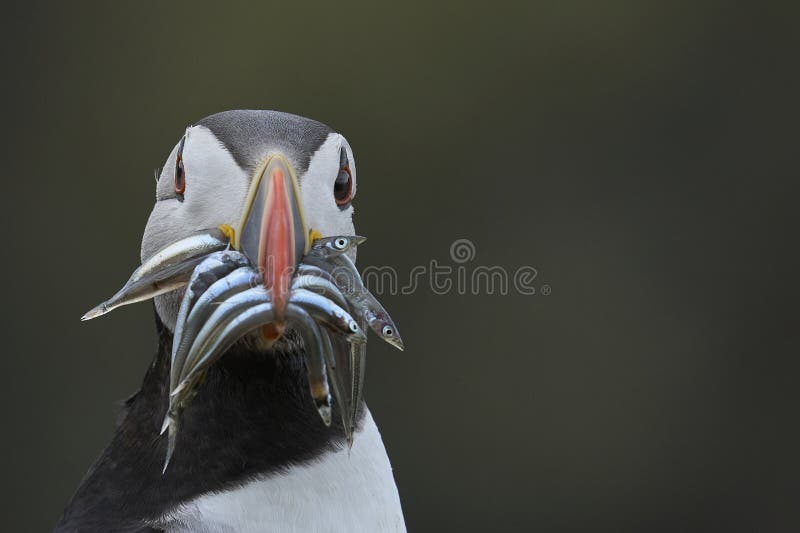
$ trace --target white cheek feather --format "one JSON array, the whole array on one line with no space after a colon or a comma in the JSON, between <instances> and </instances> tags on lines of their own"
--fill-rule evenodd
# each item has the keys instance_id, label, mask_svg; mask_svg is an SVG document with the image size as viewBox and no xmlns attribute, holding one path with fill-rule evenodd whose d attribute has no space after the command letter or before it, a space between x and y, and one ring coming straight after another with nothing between
<instances>
[{"instance_id":1,"label":"white cheek feather","mask_svg":"<svg viewBox=\"0 0 800 533\"><path fill-rule=\"evenodd\" d=\"M173 181L177 146L171 153L165 164L157 185L157 201L149 218L142 242L141 255L142 261L164 246L185 237L198 230L216 227L221 224L235 225L241 215L243 202L248 188L249 178L210 130L201 125L187 129L183 153L183 159L186 176L186 191L182 202L175 198ZM181 291L156 297L155 302L157 311L167 327L173 330Z\"/></svg>"},{"instance_id":2,"label":"white cheek feather","mask_svg":"<svg viewBox=\"0 0 800 533\"><path fill-rule=\"evenodd\" d=\"M343 146L347 149L353 180L354 192L356 185L355 167L352 156L346 141L340 134L332 133L320 147L311 158L308 170L300 179L301 196L307 218L306 222L309 228L319 231L325 236L344 235L353 235L355 231L352 219L353 206L341 211L337 205L333 195L333 187L335 179L339 171L340 155L340 150Z\"/></svg>"},{"instance_id":3,"label":"white cheek feather","mask_svg":"<svg viewBox=\"0 0 800 533\"><path fill-rule=\"evenodd\" d=\"M142 243L142 259L146 259L160 248L193 232L225 223L234 225L242 212L242 203L247 191L249 179L230 154L206 127L196 126L187 130L183 156L186 179L186 188L183 202L179 201L173 191L173 176L177 148L173 150L164 166L157 187L157 198L164 198L157 202L149 218Z\"/></svg>"},{"instance_id":4,"label":"white cheek feather","mask_svg":"<svg viewBox=\"0 0 800 533\"><path fill-rule=\"evenodd\" d=\"M213 533L300 532L304 533L325 532L406 532L400 501L388 458L379 433L370 413L366 411L362 431L356 434L352 450L345 449L327 453L311 463L290 468L285 472L253 480L228 491L207 494L188 502L166 516L155 525L171 533L185 533L192 532Z\"/></svg>"}]
</instances>

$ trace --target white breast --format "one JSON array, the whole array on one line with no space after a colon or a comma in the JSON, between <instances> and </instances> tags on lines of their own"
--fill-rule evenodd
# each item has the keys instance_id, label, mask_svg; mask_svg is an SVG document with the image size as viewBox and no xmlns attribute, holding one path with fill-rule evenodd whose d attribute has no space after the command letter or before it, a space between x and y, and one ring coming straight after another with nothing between
<instances>
[{"instance_id":1,"label":"white breast","mask_svg":"<svg viewBox=\"0 0 800 533\"><path fill-rule=\"evenodd\" d=\"M327 453L311 463L292 467L286 472L265 477L228 491L203 495L183 505L165 517L158 525L170 533L182 533L331 532L406 532L399 497L386 451L372 416L367 410L361 431L356 434L352 449Z\"/></svg>"}]
</instances>

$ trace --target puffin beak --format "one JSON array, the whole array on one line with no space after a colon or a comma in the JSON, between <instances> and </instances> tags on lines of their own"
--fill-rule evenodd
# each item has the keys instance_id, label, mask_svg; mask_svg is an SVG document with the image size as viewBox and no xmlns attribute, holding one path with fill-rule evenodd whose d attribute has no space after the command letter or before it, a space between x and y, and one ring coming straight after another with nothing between
<instances>
[{"instance_id":1,"label":"puffin beak","mask_svg":"<svg viewBox=\"0 0 800 533\"><path fill-rule=\"evenodd\" d=\"M308 252L311 244L300 199L297 178L289 162L281 155L272 155L255 170L238 229L235 233L233 246L243 252L257 268L266 289L271 292L276 322L262 328L262 334L266 340L276 340L285 330L285 314L293 274L302 257Z\"/></svg>"}]
</instances>

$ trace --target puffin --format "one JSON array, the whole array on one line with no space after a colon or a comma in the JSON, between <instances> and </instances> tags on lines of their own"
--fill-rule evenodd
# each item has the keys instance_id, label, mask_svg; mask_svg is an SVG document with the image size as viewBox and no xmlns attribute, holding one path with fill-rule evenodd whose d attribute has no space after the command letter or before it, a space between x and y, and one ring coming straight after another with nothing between
<instances>
[{"instance_id":1,"label":"puffin","mask_svg":"<svg viewBox=\"0 0 800 533\"><path fill-rule=\"evenodd\" d=\"M288 532L398 532L406 530L400 499L385 446L369 410L361 402L351 440L337 415L328 426L321 419L310 396L303 342L286 335L269 344L245 339L232 345L204 376L190 407L182 413L180 430L168 468L163 468L168 442L161 429L168 406L171 349L183 290L179 289L157 295L153 301L158 347L139 390L126 400L113 438L86 474L55 527L55 533L100 532L106 533L177 532L229 533ZM241 217L250 185L263 160L278 155L292 167L307 224L324 236L355 235L352 204L358 185L353 151L344 136L320 122L288 113L260 110L233 110L210 115L188 127L157 174L156 201L146 225L141 245L142 262L168 245L206 227L232 227Z\"/></svg>"}]
</instances>

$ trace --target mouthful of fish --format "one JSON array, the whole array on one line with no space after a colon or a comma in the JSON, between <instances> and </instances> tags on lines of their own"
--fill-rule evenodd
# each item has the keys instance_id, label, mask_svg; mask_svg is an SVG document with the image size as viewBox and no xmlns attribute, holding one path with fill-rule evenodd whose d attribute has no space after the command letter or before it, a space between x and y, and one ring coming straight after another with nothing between
<instances>
[{"instance_id":1,"label":"mouthful of fish","mask_svg":"<svg viewBox=\"0 0 800 533\"><path fill-rule=\"evenodd\" d=\"M161 432L167 434L168 441L164 472L174 452L182 412L189 408L207 370L237 342L253 342L267 348L290 337L302 340L311 396L324 425L331 425L333 402L338 402L346 439L351 444L363 387L368 329L396 348L403 350L402 338L388 313L366 288L352 260L355 249L365 238L352 235L323 236L317 231L306 226L293 169L282 156L274 156L263 162L252 181L238 227L225 225L199 232L164 247L141 264L117 293L85 314L81 320L90 320L125 305L149 299L168 292L184 290L175 325L171 355L168 406Z\"/></svg>"}]
</instances>

